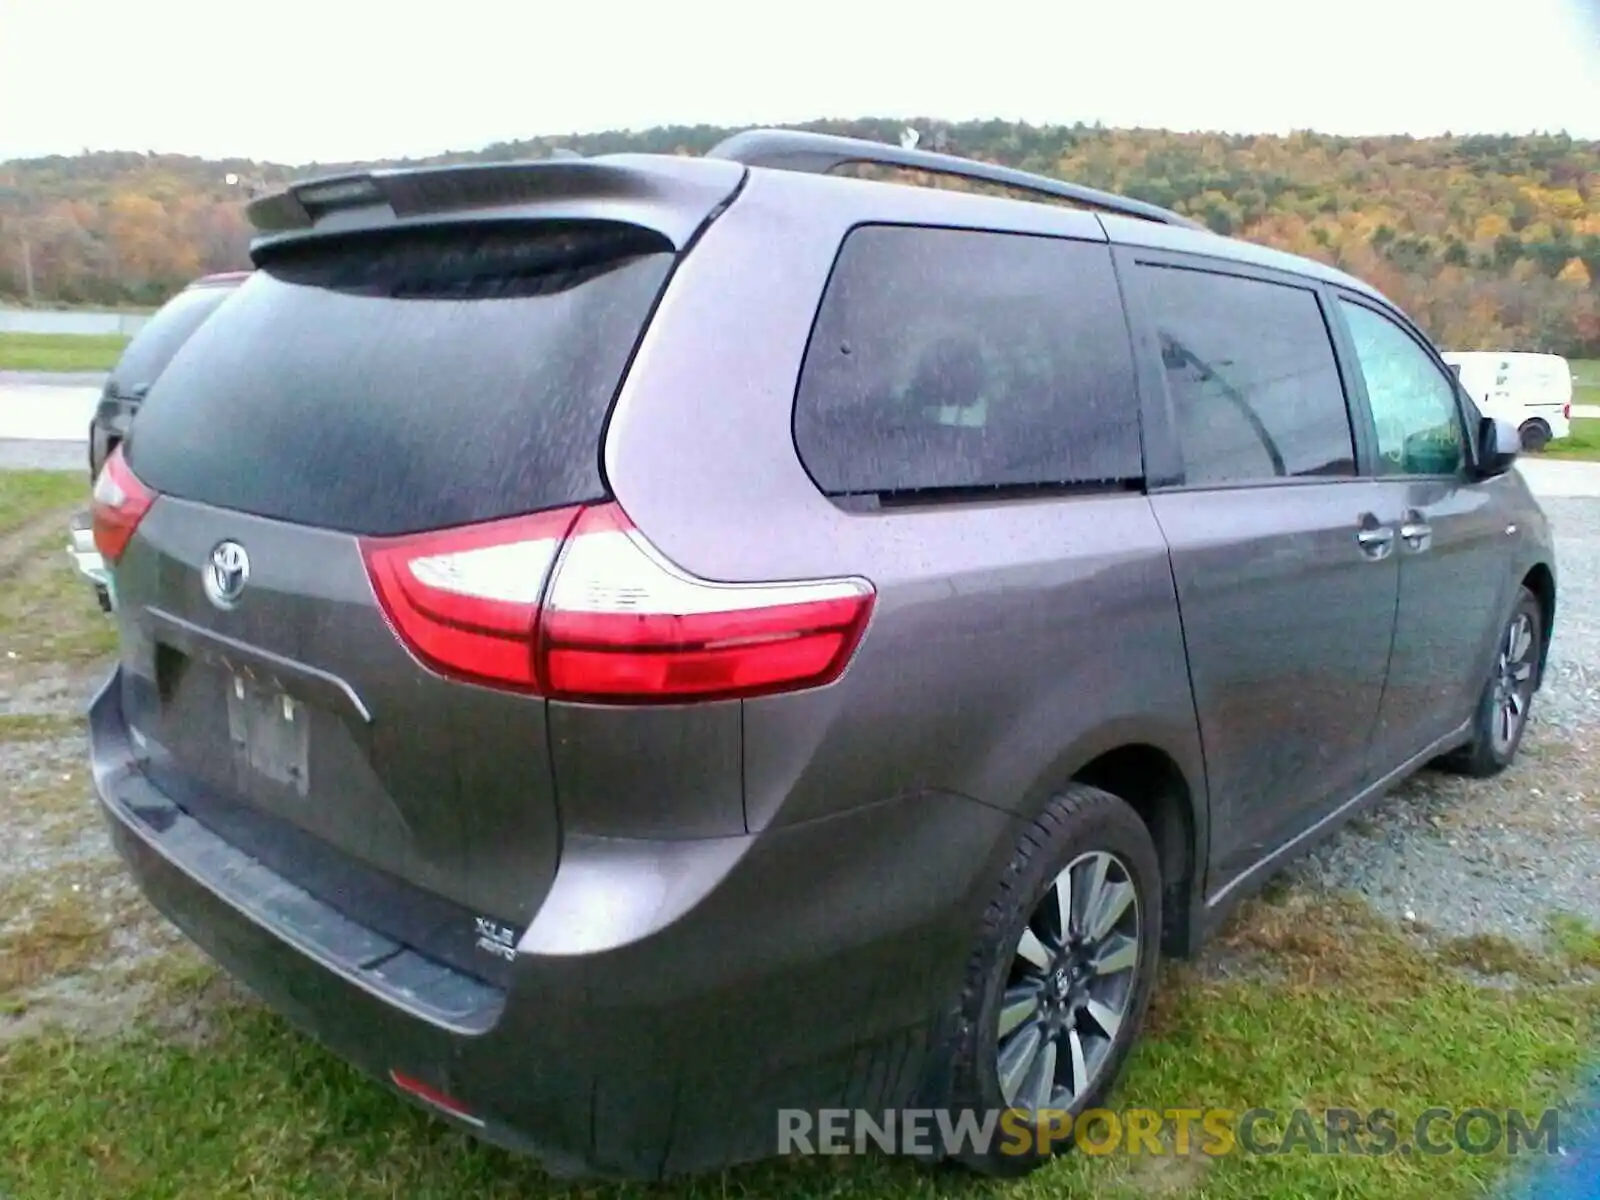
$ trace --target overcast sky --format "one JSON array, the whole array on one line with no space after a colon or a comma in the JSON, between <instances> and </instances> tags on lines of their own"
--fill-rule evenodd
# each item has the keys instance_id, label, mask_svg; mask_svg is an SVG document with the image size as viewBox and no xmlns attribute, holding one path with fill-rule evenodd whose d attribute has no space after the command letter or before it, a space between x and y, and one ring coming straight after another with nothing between
<instances>
[{"instance_id":1,"label":"overcast sky","mask_svg":"<svg viewBox=\"0 0 1600 1200\"><path fill-rule=\"evenodd\" d=\"M1356 134L1558 130L1600 139L1600 0L1343 0L1330 4L1274 0L1139 0L1122 6L1107 0L807 0L792 4L619 0L268 0L0 0L0 159L93 149L153 150L293 163L422 155L537 135L680 123L748 124L863 115L1011 119L1267 132L1301 128Z\"/></svg>"}]
</instances>

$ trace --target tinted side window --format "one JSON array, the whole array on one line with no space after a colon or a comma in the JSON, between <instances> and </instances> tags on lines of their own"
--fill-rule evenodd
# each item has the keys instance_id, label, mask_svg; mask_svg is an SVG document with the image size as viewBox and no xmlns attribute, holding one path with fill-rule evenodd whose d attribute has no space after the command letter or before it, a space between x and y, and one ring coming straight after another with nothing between
<instances>
[{"instance_id":1,"label":"tinted side window","mask_svg":"<svg viewBox=\"0 0 1600 1200\"><path fill-rule=\"evenodd\" d=\"M1340 304L1354 343L1378 437L1378 471L1384 474L1454 474L1462 468L1468 453L1454 381L1440 371L1421 346L1395 322L1369 308L1341 299Z\"/></svg>"},{"instance_id":2,"label":"tinted side window","mask_svg":"<svg viewBox=\"0 0 1600 1200\"><path fill-rule=\"evenodd\" d=\"M1330 336L1314 292L1299 287L1195 270L1144 265L1139 270L1147 312L1157 328L1187 483L1216 484L1299 476L1354 476L1354 445L1347 407Z\"/></svg>"},{"instance_id":3,"label":"tinted side window","mask_svg":"<svg viewBox=\"0 0 1600 1200\"><path fill-rule=\"evenodd\" d=\"M822 301L798 387L794 424L800 458L821 489L832 495L970 487L1121 481L1143 475L1130 345L1108 246L1033 236L910 227L872 226L857 229L846 239Z\"/></svg>"}]
</instances>

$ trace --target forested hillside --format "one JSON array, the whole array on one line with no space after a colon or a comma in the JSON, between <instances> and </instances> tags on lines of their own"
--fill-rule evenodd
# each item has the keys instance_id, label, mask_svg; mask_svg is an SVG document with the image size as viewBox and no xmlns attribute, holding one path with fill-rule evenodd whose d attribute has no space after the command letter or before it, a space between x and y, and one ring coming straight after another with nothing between
<instances>
[{"instance_id":1,"label":"forested hillside","mask_svg":"<svg viewBox=\"0 0 1600 1200\"><path fill-rule=\"evenodd\" d=\"M1216 229L1337 264L1390 293L1447 346L1546 349L1577 357L1600 357L1600 143L1553 137L1352 138L1303 133L1286 137L1176 133L1077 126L1035 127L1000 121L954 123L918 121L924 145L1108 188L1188 212ZM288 166L129 153L99 153L0 163L0 298L34 297L37 303L155 303L201 272L241 265L249 233L241 211L250 189L352 165ZM703 126L532 140L427 161L542 157L557 144L588 154L619 150L701 153L730 131ZM815 123L812 128L888 141L898 141L901 121L869 120Z\"/></svg>"}]
</instances>

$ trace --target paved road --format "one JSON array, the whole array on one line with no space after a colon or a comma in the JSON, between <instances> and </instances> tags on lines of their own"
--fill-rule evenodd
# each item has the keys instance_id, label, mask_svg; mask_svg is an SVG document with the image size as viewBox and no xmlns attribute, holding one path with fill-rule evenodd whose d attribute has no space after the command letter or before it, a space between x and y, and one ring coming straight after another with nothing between
<instances>
[{"instance_id":1,"label":"paved road","mask_svg":"<svg viewBox=\"0 0 1600 1200\"><path fill-rule=\"evenodd\" d=\"M0 438L0 470L17 470L21 469L42 470L81 471L88 477L88 443L63 440L31 440Z\"/></svg>"},{"instance_id":2,"label":"paved road","mask_svg":"<svg viewBox=\"0 0 1600 1200\"><path fill-rule=\"evenodd\" d=\"M1535 494L1540 498L1600 498L1600 462L1567 461L1527 456L1520 460L1518 466Z\"/></svg>"},{"instance_id":3,"label":"paved road","mask_svg":"<svg viewBox=\"0 0 1600 1200\"><path fill-rule=\"evenodd\" d=\"M38 442L73 442L81 444L76 461L84 460L82 447L104 377L92 374L56 374L25 372L0 372L0 443L15 441Z\"/></svg>"},{"instance_id":4,"label":"paved road","mask_svg":"<svg viewBox=\"0 0 1600 1200\"><path fill-rule=\"evenodd\" d=\"M103 386L107 376L104 372L60 372L0 370L0 393L14 386L31 385L74 388L81 387L91 387L97 390Z\"/></svg>"}]
</instances>

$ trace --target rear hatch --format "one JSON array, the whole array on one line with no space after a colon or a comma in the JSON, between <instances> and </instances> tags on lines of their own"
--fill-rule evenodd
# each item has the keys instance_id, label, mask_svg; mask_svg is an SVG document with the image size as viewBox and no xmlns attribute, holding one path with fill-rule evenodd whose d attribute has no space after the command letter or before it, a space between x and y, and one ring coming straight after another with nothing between
<instances>
[{"instance_id":1,"label":"rear hatch","mask_svg":"<svg viewBox=\"0 0 1600 1200\"><path fill-rule=\"evenodd\" d=\"M488 977L542 899L555 872L560 843L545 707L502 652L527 605L536 604L576 504L604 498L600 439L609 408L677 256L673 238L632 224L586 220L467 221L424 228L382 228L279 244L153 387L116 467L125 486L155 494L116 563L125 711L151 780L197 817L276 870L392 936ZM475 638L500 656L472 683ZM454 669L425 665L432 637ZM526 535L505 546L507 527Z\"/></svg>"}]
</instances>

